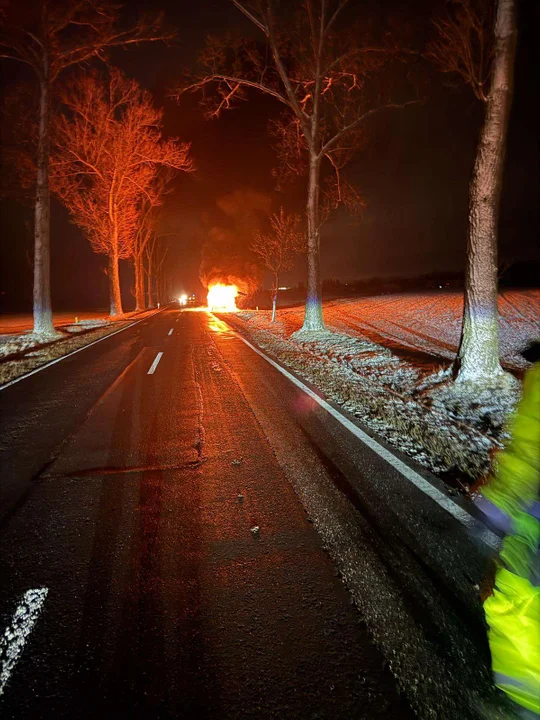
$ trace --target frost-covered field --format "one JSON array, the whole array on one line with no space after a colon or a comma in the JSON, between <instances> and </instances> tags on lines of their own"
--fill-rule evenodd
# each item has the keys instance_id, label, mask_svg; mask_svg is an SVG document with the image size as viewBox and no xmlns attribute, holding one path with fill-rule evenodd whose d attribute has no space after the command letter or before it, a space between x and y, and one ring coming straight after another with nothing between
<instances>
[{"instance_id":1,"label":"frost-covered field","mask_svg":"<svg viewBox=\"0 0 540 720\"><path fill-rule=\"evenodd\" d=\"M303 312L301 307L279 310L277 323L270 323L270 312L244 312L227 316L227 320L263 348L310 381L384 438L432 470L452 478L454 482L467 487L470 481L478 479L488 469L491 451L503 442L503 422L519 396L518 382L488 389L468 388L458 397L448 398L433 379L440 370L448 367L457 350L461 325L462 295L457 293L434 292L336 300L325 303L325 319L330 332L301 337L293 335L301 327ZM501 357L505 367L520 376L527 365L519 353L531 340L540 338L540 290L506 291L499 299Z\"/></svg>"},{"instance_id":2,"label":"frost-covered field","mask_svg":"<svg viewBox=\"0 0 540 720\"><path fill-rule=\"evenodd\" d=\"M108 313L105 311L100 312L96 311L79 311L76 310L67 312L55 312L53 318L55 327L58 328L75 326L80 325L81 329L90 325L105 324L108 320ZM6 339L4 336L9 335L21 335L32 331L33 323L33 318L30 313L20 314L0 314L0 342Z\"/></svg>"},{"instance_id":3,"label":"frost-covered field","mask_svg":"<svg viewBox=\"0 0 540 720\"><path fill-rule=\"evenodd\" d=\"M463 303L463 294L455 292L425 292L427 293L400 294L337 300L325 303L325 321L330 328L343 333L368 339L382 345L407 358L412 362L433 366L454 358L459 344ZM525 290L507 290L499 295L499 329L500 353L503 364L512 369L524 368L526 363L519 354L522 348L533 338L540 338L540 289ZM303 307L279 310L280 332L291 334L301 327L303 316Z\"/></svg>"}]
</instances>

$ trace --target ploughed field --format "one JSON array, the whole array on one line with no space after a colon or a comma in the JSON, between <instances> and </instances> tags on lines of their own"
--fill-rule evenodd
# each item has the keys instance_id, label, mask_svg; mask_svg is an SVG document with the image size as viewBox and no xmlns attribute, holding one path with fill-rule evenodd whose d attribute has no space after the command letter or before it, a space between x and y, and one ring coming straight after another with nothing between
<instances>
[{"instance_id":1,"label":"ploughed field","mask_svg":"<svg viewBox=\"0 0 540 720\"><path fill-rule=\"evenodd\" d=\"M463 306L463 296L461 292L434 291L331 300L324 303L325 320L329 328L353 336L357 335L389 348L396 354L406 356L414 365L420 365L427 370L445 360L452 360L457 352L460 336ZM540 339L540 289L535 289L503 291L499 296L499 336L501 360L506 367L516 370L524 368L526 364L520 356L520 351L533 339ZM302 326L303 307L279 309L278 318L281 332L290 335Z\"/></svg>"}]
</instances>

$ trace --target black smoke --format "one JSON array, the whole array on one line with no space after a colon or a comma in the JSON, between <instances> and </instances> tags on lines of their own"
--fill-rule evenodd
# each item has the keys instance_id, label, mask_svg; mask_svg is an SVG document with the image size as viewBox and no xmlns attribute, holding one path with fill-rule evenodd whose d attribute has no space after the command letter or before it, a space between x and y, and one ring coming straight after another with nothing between
<instances>
[{"instance_id":1,"label":"black smoke","mask_svg":"<svg viewBox=\"0 0 540 720\"><path fill-rule=\"evenodd\" d=\"M239 189L220 197L216 200L216 216L214 222L208 230L206 240L203 245L199 277L205 288L217 283L236 285L241 293L237 301L239 305L245 304L261 285L263 272L250 248L254 233L260 230L270 213L270 196L260 192L244 189Z\"/></svg>"}]
</instances>

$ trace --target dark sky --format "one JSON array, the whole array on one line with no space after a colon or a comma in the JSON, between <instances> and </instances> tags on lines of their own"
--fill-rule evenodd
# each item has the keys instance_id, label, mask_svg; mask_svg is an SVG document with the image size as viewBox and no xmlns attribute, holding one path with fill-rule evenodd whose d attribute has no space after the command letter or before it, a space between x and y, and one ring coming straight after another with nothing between
<instances>
[{"instance_id":1,"label":"dark sky","mask_svg":"<svg viewBox=\"0 0 540 720\"><path fill-rule=\"evenodd\" d=\"M367 207L359 218L340 211L324 227L322 239L322 276L346 280L377 275L412 275L437 270L459 270L463 265L467 212L467 187L483 110L470 91L444 87L434 72L426 85L425 102L418 106L378 115L367 128L367 141L348 168L348 178L360 188ZM179 39L177 47L147 46L115 53L112 61L150 90L158 104L165 108L166 133L191 141L198 172L179 178L166 213L165 231L179 233L172 244L168 261L177 291L199 290L198 275L201 248L209 225L221 223L215 199L240 188L272 193L275 183L270 171L277 164L267 131L268 118L277 116L274 101L253 94L249 102L213 121L206 121L195 95L183 96L178 104L167 96L184 69L192 67L207 32L220 33L229 26L251 28L227 0L168 0L130 0L128 13L164 8L168 24L178 27ZM516 75L516 90L511 120L500 226L500 257L519 260L538 259L538 160L535 70L537 66L535 2L522 0ZM94 255L79 230L70 224L64 210L53 201L52 224L53 301L58 308L107 305L107 279L100 269L105 259ZM31 307L31 210L10 200L1 201L0 288L5 309ZM407 4L410 22L425 29L433 2L419 0ZM305 188L302 180L272 201L301 211ZM5 86L19 77L5 61L1 68ZM285 280L296 283L304 277L301 264ZM126 300L129 296L129 274L124 272Z\"/></svg>"}]
</instances>

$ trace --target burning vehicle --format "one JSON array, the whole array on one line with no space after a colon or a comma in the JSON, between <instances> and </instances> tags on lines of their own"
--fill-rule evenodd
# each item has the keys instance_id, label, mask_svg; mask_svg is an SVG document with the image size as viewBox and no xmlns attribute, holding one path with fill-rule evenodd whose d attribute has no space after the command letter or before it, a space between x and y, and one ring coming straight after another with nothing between
<instances>
[{"instance_id":1,"label":"burning vehicle","mask_svg":"<svg viewBox=\"0 0 540 720\"><path fill-rule=\"evenodd\" d=\"M202 246L199 276L202 284L207 290L207 306L209 311L224 312L234 312L246 306L262 282L263 272L255 256L250 247L254 233L261 227L262 219L267 216L270 209L270 199L268 195L249 190L237 190L216 199L217 224L208 227L206 240Z\"/></svg>"},{"instance_id":2,"label":"burning vehicle","mask_svg":"<svg viewBox=\"0 0 540 720\"><path fill-rule=\"evenodd\" d=\"M210 311L223 312L236 312L238 309L236 303L236 299L239 294L238 286L234 284L227 284L217 283L209 286L207 297L207 306Z\"/></svg>"}]
</instances>

